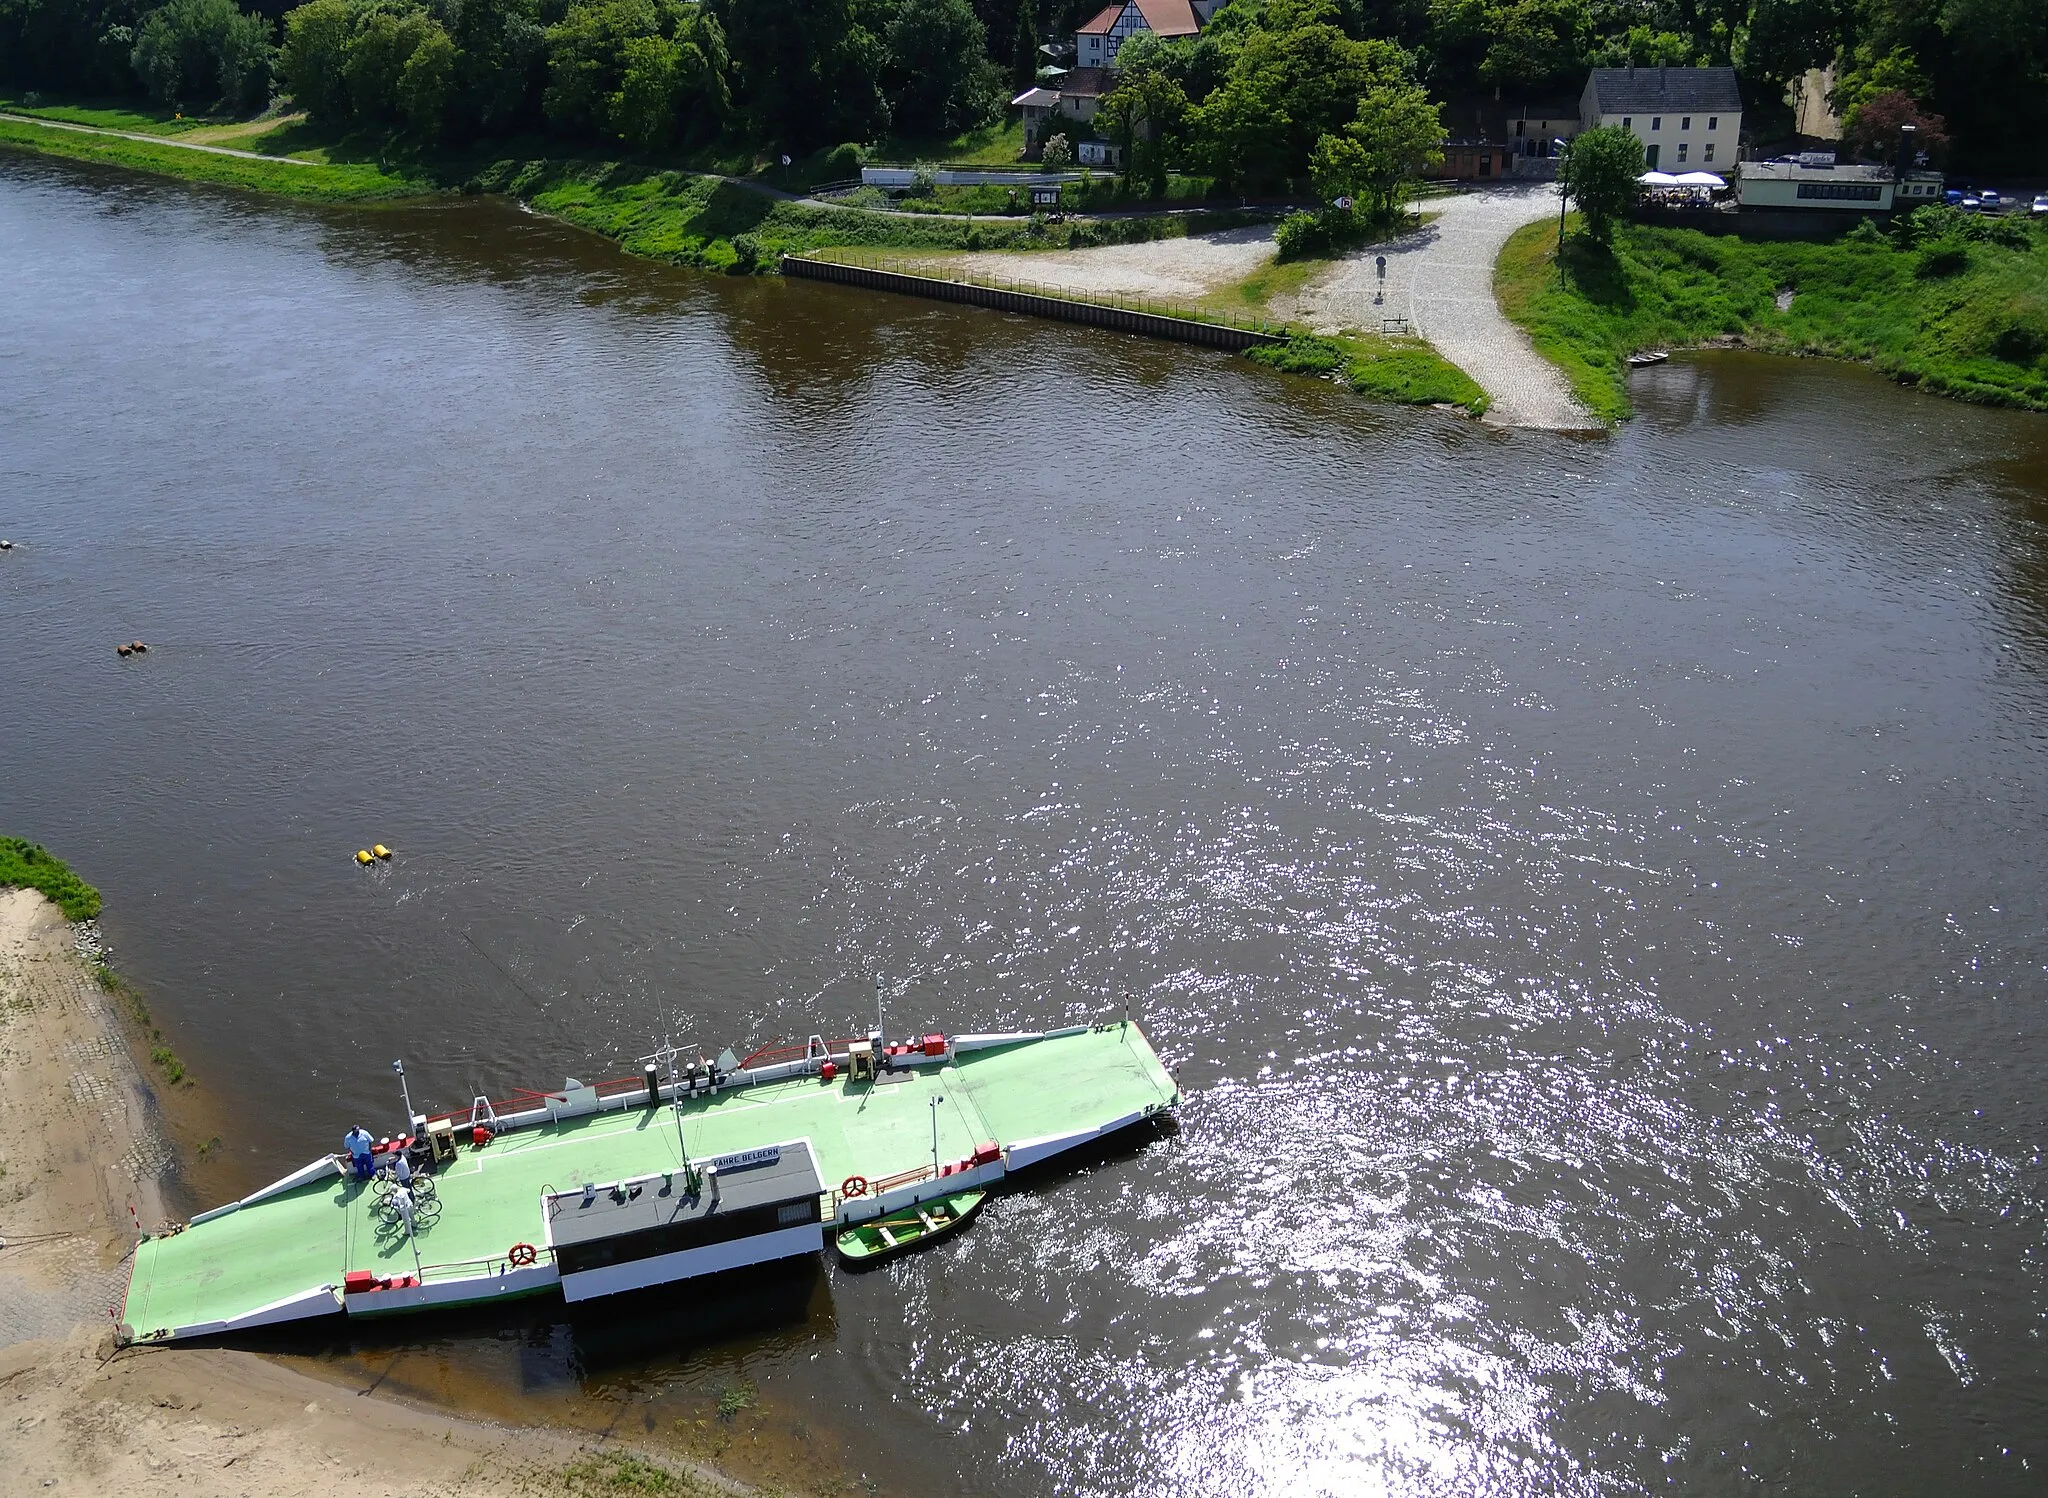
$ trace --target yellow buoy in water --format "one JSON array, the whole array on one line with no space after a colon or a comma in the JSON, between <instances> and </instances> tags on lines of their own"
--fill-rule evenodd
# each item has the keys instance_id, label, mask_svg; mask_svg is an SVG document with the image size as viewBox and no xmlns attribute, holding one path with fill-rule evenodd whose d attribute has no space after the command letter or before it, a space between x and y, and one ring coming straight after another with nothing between
<instances>
[{"instance_id":1,"label":"yellow buoy in water","mask_svg":"<svg viewBox=\"0 0 2048 1498\"><path fill-rule=\"evenodd\" d=\"M355 856L356 861L362 865L368 865L373 861L371 853L366 850L359 850Z\"/></svg>"},{"instance_id":2,"label":"yellow buoy in water","mask_svg":"<svg viewBox=\"0 0 2048 1498\"><path fill-rule=\"evenodd\" d=\"M392 850L380 843L373 846L372 852L377 859L388 859L392 856Z\"/></svg>"}]
</instances>

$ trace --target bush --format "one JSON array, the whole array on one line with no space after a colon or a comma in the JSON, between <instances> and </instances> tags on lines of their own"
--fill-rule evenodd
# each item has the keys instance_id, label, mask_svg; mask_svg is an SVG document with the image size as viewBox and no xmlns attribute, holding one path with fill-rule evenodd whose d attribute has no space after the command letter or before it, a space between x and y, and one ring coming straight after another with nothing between
<instances>
[{"instance_id":1,"label":"bush","mask_svg":"<svg viewBox=\"0 0 2048 1498\"><path fill-rule=\"evenodd\" d=\"M1305 212L1296 212L1288 215L1279 225L1275 235L1276 259L1283 262L1305 259L1327 257L1332 251L1332 237L1324 215Z\"/></svg>"},{"instance_id":2,"label":"bush","mask_svg":"<svg viewBox=\"0 0 2048 1498\"><path fill-rule=\"evenodd\" d=\"M1916 274L1923 279L1936 279L1949 277L1959 274L1969 266L1969 251L1967 245L1953 240L1931 242L1926 245L1916 263Z\"/></svg>"},{"instance_id":3,"label":"bush","mask_svg":"<svg viewBox=\"0 0 2048 1498\"><path fill-rule=\"evenodd\" d=\"M1342 347L1332 339L1307 335L1296 335L1281 343L1256 345L1246 350L1246 357L1257 363L1288 373L1318 376L1327 375L1337 370L1346 361Z\"/></svg>"},{"instance_id":4,"label":"bush","mask_svg":"<svg viewBox=\"0 0 2048 1498\"><path fill-rule=\"evenodd\" d=\"M841 180L858 177L867 160L868 152L860 143L848 142L833 148L823 156L822 167L827 180Z\"/></svg>"}]
</instances>

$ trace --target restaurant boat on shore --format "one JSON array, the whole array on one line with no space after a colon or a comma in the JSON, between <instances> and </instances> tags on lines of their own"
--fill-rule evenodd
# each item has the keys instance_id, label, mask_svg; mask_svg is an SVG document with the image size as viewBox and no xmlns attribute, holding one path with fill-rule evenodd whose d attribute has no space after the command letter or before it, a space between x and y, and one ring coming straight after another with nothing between
<instances>
[{"instance_id":1,"label":"restaurant boat on shore","mask_svg":"<svg viewBox=\"0 0 2048 1498\"><path fill-rule=\"evenodd\" d=\"M123 1338L156 1342L212 1336L326 1315L391 1315L550 1293L577 1302L822 1250L826 1235L986 1189L1010 1174L1172 1112L1179 1090L1138 1027L1127 1019L1050 1031L884 1039L882 1034L711 1059L668 1055L633 1078L475 1102L451 1113L413 1116L406 1136L377 1146L371 1179L357 1180L348 1154L320 1158L268 1187L138 1243L122 1318Z\"/></svg>"}]
</instances>

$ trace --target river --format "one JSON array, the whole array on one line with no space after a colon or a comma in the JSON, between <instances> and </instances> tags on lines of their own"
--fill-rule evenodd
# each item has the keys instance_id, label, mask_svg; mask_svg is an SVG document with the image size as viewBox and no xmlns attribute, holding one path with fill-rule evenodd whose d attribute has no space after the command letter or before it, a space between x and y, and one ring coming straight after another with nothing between
<instances>
[{"instance_id":1,"label":"river","mask_svg":"<svg viewBox=\"0 0 2048 1498\"><path fill-rule=\"evenodd\" d=\"M654 1326L569 1322L559 1306L300 1350L331 1373L502 1413L669 1436L768 1476L867 1478L882 1490L1024 1495L1729 1492L2035 1494L2048 1479L2048 1021L2048 421L1920 397L1853 368L1729 355L1676 359L1635 379L1641 417L1608 438L1497 432L1176 346L835 288L667 270L504 203L330 211L0 155L0 537L0 828L46 841L106 891L108 938L190 1070L221 1143L182 1167L188 1202L218 1201L398 1116L394 1056L424 1109L507 1088L626 1073L664 1037L746 1046L859 1024L884 973L894 1025L1000 1030L1131 1006L1189 1093L1179 1127L997 1200L961 1240L873 1275L801 1270Z\"/></svg>"}]
</instances>

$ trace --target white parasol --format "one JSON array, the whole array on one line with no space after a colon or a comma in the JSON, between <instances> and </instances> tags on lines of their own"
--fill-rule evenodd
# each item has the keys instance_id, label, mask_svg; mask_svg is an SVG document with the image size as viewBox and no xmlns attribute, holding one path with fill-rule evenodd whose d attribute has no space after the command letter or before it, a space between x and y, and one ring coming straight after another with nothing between
<instances>
[{"instance_id":1,"label":"white parasol","mask_svg":"<svg viewBox=\"0 0 2048 1498\"><path fill-rule=\"evenodd\" d=\"M1638 178L1639 185L1650 187L1667 187L1679 185L1680 179L1675 176L1654 170L1649 170L1641 174Z\"/></svg>"},{"instance_id":2,"label":"white parasol","mask_svg":"<svg viewBox=\"0 0 2048 1498\"><path fill-rule=\"evenodd\" d=\"M1715 189L1721 189L1727 186L1726 180L1715 174L1703 171L1693 171L1677 175L1676 185L1705 187Z\"/></svg>"}]
</instances>

